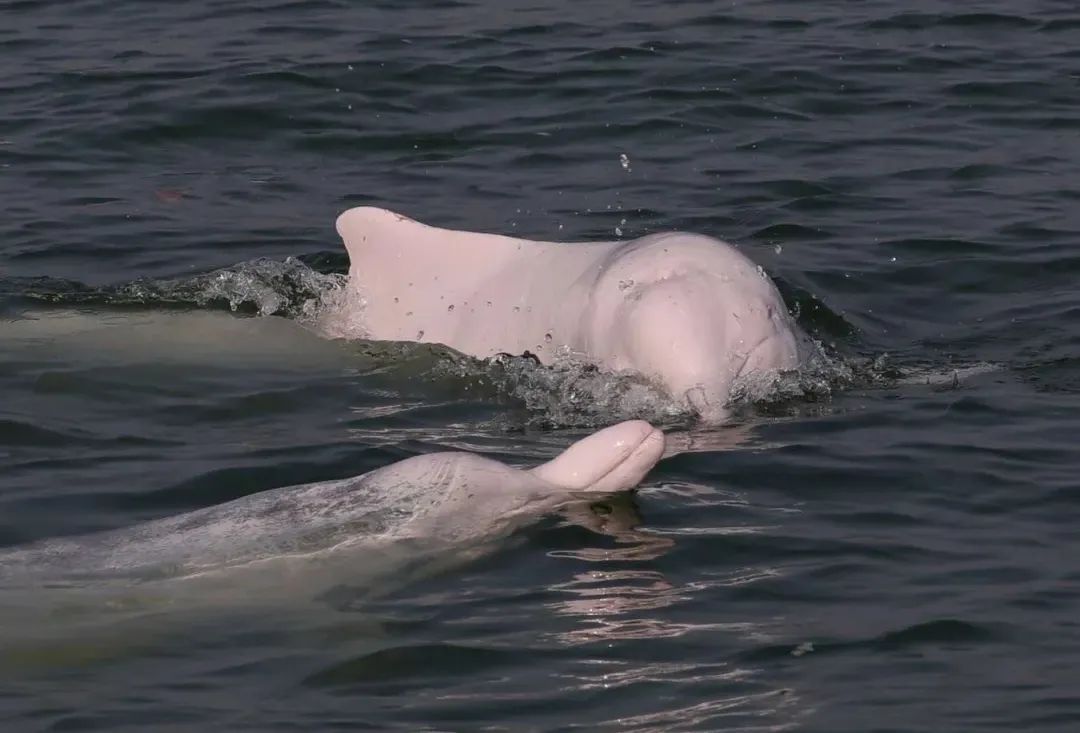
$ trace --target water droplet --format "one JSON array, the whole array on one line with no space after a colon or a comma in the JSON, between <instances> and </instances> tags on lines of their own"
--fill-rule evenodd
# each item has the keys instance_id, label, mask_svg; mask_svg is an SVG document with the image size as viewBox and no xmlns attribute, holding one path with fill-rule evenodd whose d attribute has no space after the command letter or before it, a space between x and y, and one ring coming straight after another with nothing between
<instances>
[{"instance_id":1,"label":"water droplet","mask_svg":"<svg viewBox=\"0 0 1080 733\"><path fill-rule=\"evenodd\" d=\"M623 233L621 228L617 226L614 229L614 231L615 235L621 237Z\"/></svg>"},{"instance_id":2,"label":"water droplet","mask_svg":"<svg viewBox=\"0 0 1080 733\"><path fill-rule=\"evenodd\" d=\"M552 334L549 331L547 334L546 332L544 338L546 342L550 343L551 342L553 338Z\"/></svg>"},{"instance_id":3,"label":"water droplet","mask_svg":"<svg viewBox=\"0 0 1080 733\"><path fill-rule=\"evenodd\" d=\"M453 312L455 307L452 303L451 305L448 306L447 311L449 312Z\"/></svg>"},{"instance_id":4,"label":"water droplet","mask_svg":"<svg viewBox=\"0 0 1080 733\"><path fill-rule=\"evenodd\" d=\"M622 168L627 171L631 171L629 157L625 153L621 153L619 158Z\"/></svg>"},{"instance_id":5,"label":"water droplet","mask_svg":"<svg viewBox=\"0 0 1080 733\"><path fill-rule=\"evenodd\" d=\"M513 312L517 313L520 312L520 307L518 306L514 306L513 308Z\"/></svg>"},{"instance_id":6,"label":"water droplet","mask_svg":"<svg viewBox=\"0 0 1080 733\"><path fill-rule=\"evenodd\" d=\"M416 340L420 340L424 337L425 331L420 329L417 333Z\"/></svg>"},{"instance_id":7,"label":"water droplet","mask_svg":"<svg viewBox=\"0 0 1080 733\"><path fill-rule=\"evenodd\" d=\"M393 301L395 302L393 303L399 303L399 299L398 297L394 297Z\"/></svg>"},{"instance_id":8,"label":"water droplet","mask_svg":"<svg viewBox=\"0 0 1080 733\"><path fill-rule=\"evenodd\" d=\"M489 307L493 306L492 305L492 302L490 301L486 301L486 305Z\"/></svg>"},{"instance_id":9,"label":"water droplet","mask_svg":"<svg viewBox=\"0 0 1080 733\"><path fill-rule=\"evenodd\" d=\"M781 244L777 244L774 246L774 250L775 254L780 255L782 252L783 248Z\"/></svg>"},{"instance_id":10,"label":"water droplet","mask_svg":"<svg viewBox=\"0 0 1080 733\"><path fill-rule=\"evenodd\" d=\"M762 279L767 279L767 275L763 267L759 265L758 264L756 268L760 277L764 278Z\"/></svg>"}]
</instances>

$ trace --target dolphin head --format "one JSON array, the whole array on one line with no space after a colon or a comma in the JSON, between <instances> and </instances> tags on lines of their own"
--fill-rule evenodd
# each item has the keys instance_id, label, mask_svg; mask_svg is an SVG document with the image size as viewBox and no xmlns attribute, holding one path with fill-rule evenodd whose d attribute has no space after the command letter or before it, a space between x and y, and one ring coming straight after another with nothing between
<instances>
[{"instance_id":1,"label":"dolphin head","mask_svg":"<svg viewBox=\"0 0 1080 733\"><path fill-rule=\"evenodd\" d=\"M391 533L397 536L430 537L455 542L475 542L501 535L529 520L574 500L576 492L610 493L634 488L662 457L665 445L663 433L644 421L628 421L603 429L576 442L554 459L530 470L522 470L493 459L464 452L435 453L414 457L382 469L375 474L386 490L401 491L414 503L407 525Z\"/></svg>"},{"instance_id":2,"label":"dolphin head","mask_svg":"<svg viewBox=\"0 0 1080 733\"><path fill-rule=\"evenodd\" d=\"M662 456L665 444L663 433L646 422L638 420L624 422L604 429L576 442L554 459L531 470L533 475L548 483L569 491L612 492L634 488Z\"/></svg>"}]
</instances>

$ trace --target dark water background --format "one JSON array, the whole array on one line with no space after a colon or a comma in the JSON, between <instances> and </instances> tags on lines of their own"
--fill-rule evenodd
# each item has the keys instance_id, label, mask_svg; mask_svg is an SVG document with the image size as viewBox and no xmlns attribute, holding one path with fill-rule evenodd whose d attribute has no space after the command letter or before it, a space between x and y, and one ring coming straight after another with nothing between
<instances>
[{"instance_id":1,"label":"dark water background","mask_svg":"<svg viewBox=\"0 0 1080 733\"><path fill-rule=\"evenodd\" d=\"M851 362L883 356L909 376L980 365L957 382L860 384L744 411L730 443L664 459L635 500L642 527L632 542L545 519L478 562L431 574L372 603L321 604L294 616L269 606L248 619L212 614L131 649L116 641L5 665L0 694L4 730L190 729L549 730L1075 731L1080 728L1080 454L1080 329L1080 8L1073 2L545 2L22 2L0 3L0 538L4 544L133 524L276 486L356 474L408 455L452 446L531 464L588 429L506 391L439 374L437 354L323 342L277 317L233 319L223 301L291 315L325 280L289 256L330 274L345 264L332 219L350 204L379 204L432 224L556 239L601 239L680 227L737 241L779 281L804 326Z\"/></svg>"}]
</instances>

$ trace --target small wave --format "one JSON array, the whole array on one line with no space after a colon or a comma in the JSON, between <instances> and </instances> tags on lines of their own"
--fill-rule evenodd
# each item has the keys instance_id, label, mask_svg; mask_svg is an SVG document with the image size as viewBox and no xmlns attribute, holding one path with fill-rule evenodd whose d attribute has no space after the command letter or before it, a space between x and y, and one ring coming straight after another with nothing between
<instances>
[{"instance_id":1,"label":"small wave","mask_svg":"<svg viewBox=\"0 0 1080 733\"><path fill-rule=\"evenodd\" d=\"M668 423L684 421L694 416L689 409L677 403L663 390L639 374L628 372L611 373L600 370L593 364L569 353L563 353L550 365L543 365L530 356L500 356L486 361L458 362L457 368L478 369L502 392L524 403L527 410L538 418L535 422L552 426L572 426L592 427L607 423L614 417L621 419L645 419L657 423Z\"/></svg>"},{"instance_id":2,"label":"small wave","mask_svg":"<svg viewBox=\"0 0 1080 733\"><path fill-rule=\"evenodd\" d=\"M74 281L49 278L31 278L3 281L0 285L0 294L27 300L65 306L136 307L167 308L171 307L226 308L234 312L262 315L278 315L304 320L313 319L321 309L325 298L343 288L345 275L320 272L294 257L281 261L262 258L186 278L164 279L140 279L119 285L93 287Z\"/></svg>"}]
</instances>

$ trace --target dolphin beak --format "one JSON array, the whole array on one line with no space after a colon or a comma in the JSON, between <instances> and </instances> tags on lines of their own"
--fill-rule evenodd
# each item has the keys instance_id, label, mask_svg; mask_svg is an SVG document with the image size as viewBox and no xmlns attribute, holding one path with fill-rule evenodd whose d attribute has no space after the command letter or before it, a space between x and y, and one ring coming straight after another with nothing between
<instances>
[{"instance_id":1,"label":"dolphin beak","mask_svg":"<svg viewBox=\"0 0 1080 733\"><path fill-rule=\"evenodd\" d=\"M635 420L613 425L577 441L556 458L531 470L534 475L547 482L568 491L611 492L625 490L637 485L662 456L665 444L664 434L645 421Z\"/></svg>"},{"instance_id":2,"label":"dolphin beak","mask_svg":"<svg viewBox=\"0 0 1080 733\"><path fill-rule=\"evenodd\" d=\"M661 458L665 449L665 438L663 432L644 421L633 421L619 425L620 433L612 447L622 453L622 458L611 467L611 469L591 483L586 489L591 492L615 492L631 489L638 485Z\"/></svg>"}]
</instances>

